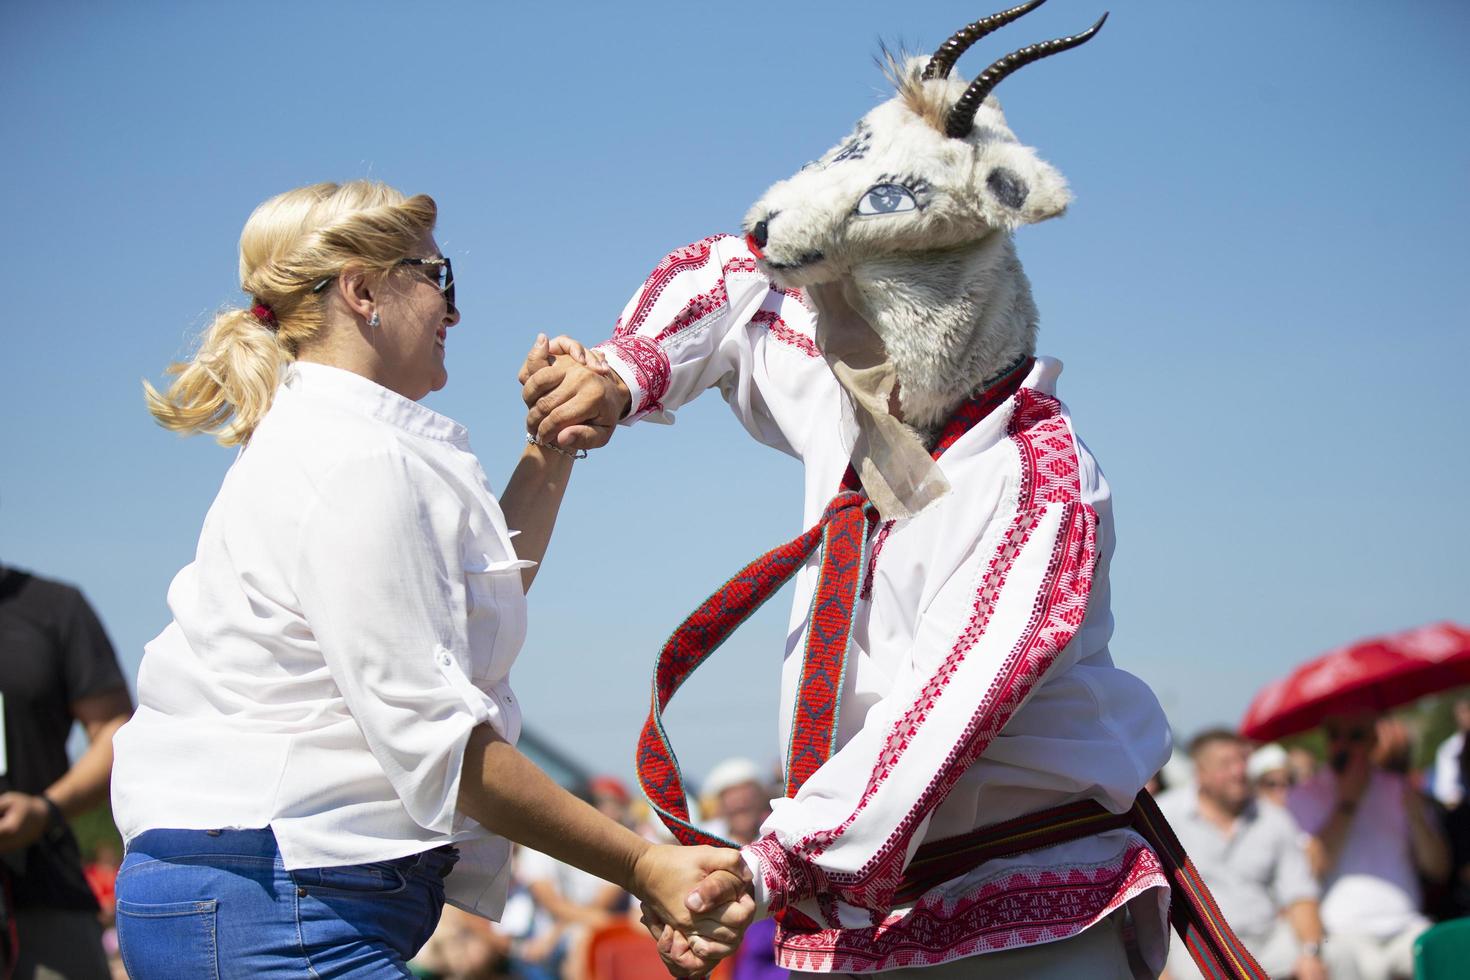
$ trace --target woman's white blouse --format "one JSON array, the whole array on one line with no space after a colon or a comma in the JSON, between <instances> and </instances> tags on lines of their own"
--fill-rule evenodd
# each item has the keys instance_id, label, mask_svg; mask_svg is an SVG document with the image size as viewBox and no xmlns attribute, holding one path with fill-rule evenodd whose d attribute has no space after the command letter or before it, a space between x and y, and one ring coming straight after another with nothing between
<instances>
[{"instance_id":1,"label":"woman's white blouse","mask_svg":"<svg viewBox=\"0 0 1470 980\"><path fill-rule=\"evenodd\" d=\"M526 607L520 571L505 520L460 425L355 374L300 362L289 370L267 415L228 472L204 523L195 559L176 576L167 595L174 620L147 648L138 675L138 711L114 739L113 812L125 840L147 829L273 828L288 869L390 860L448 842L459 846L462 858L447 882L452 903L490 916L500 913L509 874L509 844L455 811L462 760L470 729L485 722L513 743L520 732L520 712L507 678L526 633Z\"/></svg>"}]
</instances>

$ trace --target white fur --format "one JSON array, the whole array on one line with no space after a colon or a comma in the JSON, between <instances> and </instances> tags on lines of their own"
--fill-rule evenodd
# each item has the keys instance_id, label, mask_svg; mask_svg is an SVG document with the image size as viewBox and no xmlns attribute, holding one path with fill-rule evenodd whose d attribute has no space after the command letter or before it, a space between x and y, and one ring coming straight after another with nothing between
<instances>
[{"instance_id":1,"label":"white fur","mask_svg":"<svg viewBox=\"0 0 1470 980\"><path fill-rule=\"evenodd\" d=\"M1015 228L1062 214L1071 199L1063 177L1011 134L998 103L991 97L979 108L971 134L959 140L942 132L942 114L966 89L961 79L920 81L925 59L911 59L903 70L899 95L866 114L851 137L796 174L770 188L745 217L746 232L766 221L765 270L781 286L800 287L851 277L866 315L884 342L899 378L904 419L923 434L931 434L976 387L1024 355L1034 353L1038 315L1010 236ZM855 213L870 189L885 181L916 188L917 210L871 215ZM1024 201L1006 189L1025 183ZM860 135L863 148L855 157L853 139Z\"/></svg>"}]
</instances>

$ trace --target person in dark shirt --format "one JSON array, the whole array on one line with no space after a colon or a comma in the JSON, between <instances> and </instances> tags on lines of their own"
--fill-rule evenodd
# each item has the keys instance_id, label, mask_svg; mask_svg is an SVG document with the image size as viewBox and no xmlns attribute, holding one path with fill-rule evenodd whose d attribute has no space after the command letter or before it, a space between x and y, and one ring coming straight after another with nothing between
<instances>
[{"instance_id":1,"label":"person in dark shirt","mask_svg":"<svg viewBox=\"0 0 1470 980\"><path fill-rule=\"evenodd\" d=\"M1457 804L1448 810L1443 821L1451 853L1451 874L1441 908L1442 918L1455 918L1470 916L1470 801L1462 793ZM1464 738L1456 755L1456 766L1452 776L1460 787L1470 786L1470 738ZM1456 704L1457 715L1465 700L1460 698Z\"/></svg>"},{"instance_id":2,"label":"person in dark shirt","mask_svg":"<svg viewBox=\"0 0 1470 980\"><path fill-rule=\"evenodd\" d=\"M83 876L77 844L67 821L100 805L107 796L113 758L112 735L131 715L132 703L114 651L96 615L78 589L0 565L0 710L3 714L3 743L0 747L0 876L5 877L18 948L6 952L15 961L15 980L61 976L73 980L108 977L95 900ZM84 727L90 746L73 765L65 747L74 722Z\"/></svg>"}]
</instances>

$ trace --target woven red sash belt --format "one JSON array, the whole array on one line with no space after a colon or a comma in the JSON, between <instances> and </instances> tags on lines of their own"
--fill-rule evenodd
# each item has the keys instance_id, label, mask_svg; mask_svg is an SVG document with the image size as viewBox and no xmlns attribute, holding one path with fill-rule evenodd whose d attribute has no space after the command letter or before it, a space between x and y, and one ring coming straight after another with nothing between
<instances>
[{"instance_id":1,"label":"woven red sash belt","mask_svg":"<svg viewBox=\"0 0 1470 980\"><path fill-rule=\"evenodd\" d=\"M1130 810L1115 814L1095 801L1085 800L1034 813L953 837L927 842L918 848L895 895L894 905L910 903L932 888L990 861L1120 828L1131 828L1142 836L1158 856L1171 889L1170 920L1207 980L1267 980L1268 976L1236 936L1151 795L1141 791Z\"/></svg>"}]
</instances>

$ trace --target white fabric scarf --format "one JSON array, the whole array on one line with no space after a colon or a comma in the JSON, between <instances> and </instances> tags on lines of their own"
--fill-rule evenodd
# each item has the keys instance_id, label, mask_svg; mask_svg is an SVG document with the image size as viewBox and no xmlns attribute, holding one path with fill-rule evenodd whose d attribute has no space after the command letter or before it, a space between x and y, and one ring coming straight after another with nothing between
<instances>
[{"instance_id":1,"label":"white fabric scarf","mask_svg":"<svg viewBox=\"0 0 1470 980\"><path fill-rule=\"evenodd\" d=\"M806 291L817 309L816 343L849 399L856 428L851 460L865 490L884 521L912 517L949 492L951 486L914 430L892 415L889 408L897 382L896 371L879 336L853 302L855 292L849 279L809 287Z\"/></svg>"}]
</instances>

